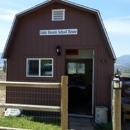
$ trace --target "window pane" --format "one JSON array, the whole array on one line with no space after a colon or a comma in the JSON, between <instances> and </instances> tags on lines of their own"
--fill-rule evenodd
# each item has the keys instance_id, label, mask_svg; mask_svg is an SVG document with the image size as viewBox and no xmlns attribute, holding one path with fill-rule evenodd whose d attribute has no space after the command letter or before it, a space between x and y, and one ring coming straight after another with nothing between
<instances>
[{"instance_id":1,"label":"window pane","mask_svg":"<svg viewBox=\"0 0 130 130\"><path fill-rule=\"evenodd\" d=\"M52 60L41 60L41 76L53 76L52 67Z\"/></svg>"},{"instance_id":2,"label":"window pane","mask_svg":"<svg viewBox=\"0 0 130 130\"><path fill-rule=\"evenodd\" d=\"M76 74L76 63L68 63L68 74Z\"/></svg>"},{"instance_id":3,"label":"window pane","mask_svg":"<svg viewBox=\"0 0 130 130\"><path fill-rule=\"evenodd\" d=\"M77 73L81 74L85 74L85 64L83 63L77 63Z\"/></svg>"},{"instance_id":4,"label":"window pane","mask_svg":"<svg viewBox=\"0 0 130 130\"><path fill-rule=\"evenodd\" d=\"M39 75L39 61L37 60L30 60L29 63L29 75Z\"/></svg>"}]
</instances>

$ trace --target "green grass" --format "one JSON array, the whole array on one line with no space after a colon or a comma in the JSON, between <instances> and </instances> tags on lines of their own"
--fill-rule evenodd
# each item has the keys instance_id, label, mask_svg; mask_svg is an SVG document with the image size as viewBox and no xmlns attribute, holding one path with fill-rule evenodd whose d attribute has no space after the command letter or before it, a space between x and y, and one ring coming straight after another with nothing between
<instances>
[{"instance_id":1,"label":"green grass","mask_svg":"<svg viewBox=\"0 0 130 130\"><path fill-rule=\"evenodd\" d=\"M40 119L36 118L27 116L15 117L10 116L6 117L1 117L0 120L0 126L4 127L17 128L29 129L36 130L60 130L60 125L59 127L60 121L59 119L45 119L43 122L43 120L39 118Z\"/></svg>"},{"instance_id":2,"label":"green grass","mask_svg":"<svg viewBox=\"0 0 130 130\"><path fill-rule=\"evenodd\" d=\"M94 128L96 129L94 130L112 130L112 123L110 122L106 124L101 123L103 124L96 124Z\"/></svg>"}]
</instances>

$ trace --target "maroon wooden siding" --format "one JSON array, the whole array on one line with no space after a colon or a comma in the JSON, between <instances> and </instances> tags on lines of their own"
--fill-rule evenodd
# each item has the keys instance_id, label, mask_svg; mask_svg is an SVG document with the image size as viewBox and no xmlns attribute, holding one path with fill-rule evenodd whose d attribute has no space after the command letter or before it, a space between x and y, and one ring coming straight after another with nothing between
<instances>
[{"instance_id":1,"label":"maroon wooden siding","mask_svg":"<svg viewBox=\"0 0 130 130\"><path fill-rule=\"evenodd\" d=\"M23 16L18 19L18 22L12 39L10 48L8 54L8 62L7 81L21 81L44 82L60 82L61 76L65 74L65 49L93 49L95 53L94 58L94 106L100 105L104 105L110 107L110 97L111 77L113 74L114 66L114 62L112 57L108 49L106 41L103 34L101 25L97 17L94 13L87 12L83 10L78 10L80 9L70 7L70 6L58 3L55 3L48 6ZM26 77L26 58L54 58L54 78L32 77ZM78 28L78 35L51 36L39 36L39 30L47 29L69 29L72 28ZM52 9L65 9L65 21L51 21L52 13ZM61 56L57 56L55 49L57 45L61 45ZM102 59L107 59L105 64L100 63Z\"/></svg>"}]
</instances>

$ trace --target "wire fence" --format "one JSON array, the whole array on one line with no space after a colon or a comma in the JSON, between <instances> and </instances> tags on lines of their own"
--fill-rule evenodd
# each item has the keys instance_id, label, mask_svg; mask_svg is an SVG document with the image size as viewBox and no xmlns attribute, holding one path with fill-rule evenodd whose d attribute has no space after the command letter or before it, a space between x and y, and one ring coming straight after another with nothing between
<instances>
[{"instance_id":1,"label":"wire fence","mask_svg":"<svg viewBox=\"0 0 130 130\"><path fill-rule=\"evenodd\" d=\"M0 107L2 112L4 107L5 110L4 115L3 117L1 112L0 126L8 127L22 128L38 130L57 130L59 129L64 130L68 128L68 115L67 111L68 103L68 90L67 86L68 78L69 77L63 76L62 77L61 83L43 83L23 82L12 82L0 81L0 86L1 90L0 97ZM11 124L15 124L10 126L9 125L8 120L11 121L15 121ZM19 123L19 126L17 126L17 123ZM28 126L29 123L33 123L29 125ZM3 86L7 86L8 87L3 87Z\"/></svg>"}]
</instances>

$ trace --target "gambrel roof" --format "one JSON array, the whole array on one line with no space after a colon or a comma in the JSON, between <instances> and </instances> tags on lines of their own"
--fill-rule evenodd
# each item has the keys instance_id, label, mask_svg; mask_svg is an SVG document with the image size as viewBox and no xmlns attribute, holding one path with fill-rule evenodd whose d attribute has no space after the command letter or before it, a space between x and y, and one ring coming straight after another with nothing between
<instances>
[{"instance_id":1,"label":"gambrel roof","mask_svg":"<svg viewBox=\"0 0 130 130\"><path fill-rule=\"evenodd\" d=\"M85 10L83 11L89 12L96 15L96 17L100 26L102 32L105 39L106 45L112 58L114 59L112 60L116 60L116 57L113 49L109 38L106 30L104 25L100 14L99 11L88 7L77 4L66 0L48 0L40 4L38 4L38 5L31 8L20 13L16 14L15 18L14 19L13 24L8 37L3 53L3 56L1 57L6 58L8 57L8 52L11 45L11 41L13 36L13 34L18 23L18 19L21 17L33 12L37 10L45 7L56 2L59 3L70 6L74 8L76 8L80 10Z\"/></svg>"}]
</instances>

